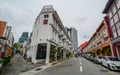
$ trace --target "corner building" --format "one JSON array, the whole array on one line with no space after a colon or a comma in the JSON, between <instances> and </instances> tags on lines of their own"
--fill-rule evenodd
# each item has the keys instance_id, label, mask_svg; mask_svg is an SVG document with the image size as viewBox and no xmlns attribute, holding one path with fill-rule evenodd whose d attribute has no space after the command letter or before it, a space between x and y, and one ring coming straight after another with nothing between
<instances>
[{"instance_id":1,"label":"corner building","mask_svg":"<svg viewBox=\"0 0 120 75\"><path fill-rule=\"evenodd\" d=\"M46 64L50 64L48 63L52 60L50 60L50 53L53 49L57 50L55 54L54 54L56 62L59 59L57 55L60 53L63 53L63 57L61 58L65 59L66 58L66 54L67 52L71 52L72 50L72 46L71 41L66 31L65 30L65 29L57 13L54 9L52 5L47 5L43 7L40 13L37 17L34 24L32 33L31 42L31 50L32 54L31 58L33 63L44 62Z\"/></svg>"}]
</instances>

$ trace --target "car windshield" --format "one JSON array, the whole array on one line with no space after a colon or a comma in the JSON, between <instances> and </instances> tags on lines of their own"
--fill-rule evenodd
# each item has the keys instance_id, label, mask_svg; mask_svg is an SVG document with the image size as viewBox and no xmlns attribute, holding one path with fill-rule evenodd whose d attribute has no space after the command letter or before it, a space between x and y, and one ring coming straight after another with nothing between
<instances>
[{"instance_id":1,"label":"car windshield","mask_svg":"<svg viewBox=\"0 0 120 75\"><path fill-rule=\"evenodd\" d=\"M97 57L100 59L103 57L99 56Z\"/></svg>"},{"instance_id":2,"label":"car windshield","mask_svg":"<svg viewBox=\"0 0 120 75\"><path fill-rule=\"evenodd\" d=\"M120 61L120 59L115 57L109 57L107 58L111 61Z\"/></svg>"}]
</instances>

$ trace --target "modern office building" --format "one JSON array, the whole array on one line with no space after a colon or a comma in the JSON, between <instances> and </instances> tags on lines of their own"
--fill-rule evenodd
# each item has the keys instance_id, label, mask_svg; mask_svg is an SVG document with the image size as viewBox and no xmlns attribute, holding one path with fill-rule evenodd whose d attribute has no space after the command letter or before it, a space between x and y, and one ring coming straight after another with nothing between
<instances>
[{"instance_id":1,"label":"modern office building","mask_svg":"<svg viewBox=\"0 0 120 75\"><path fill-rule=\"evenodd\" d=\"M77 31L75 28L71 27L70 28L66 27L65 28L65 29L67 32L72 42L73 50L76 50L78 48L78 44Z\"/></svg>"},{"instance_id":2,"label":"modern office building","mask_svg":"<svg viewBox=\"0 0 120 75\"><path fill-rule=\"evenodd\" d=\"M5 36L7 40L10 40L8 41L7 42L8 46L11 47L12 47L14 42L14 38L13 34L11 30L12 30L12 27L11 26L7 26L5 32Z\"/></svg>"},{"instance_id":3,"label":"modern office building","mask_svg":"<svg viewBox=\"0 0 120 75\"><path fill-rule=\"evenodd\" d=\"M12 27L11 26L7 26L6 28L5 37L8 38L10 34Z\"/></svg>"},{"instance_id":4,"label":"modern office building","mask_svg":"<svg viewBox=\"0 0 120 75\"><path fill-rule=\"evenodd\" d=\"M23 32L20 38L19 39L18 43L23 44L28 38L29 33L27 32Z\"/></svg>"},{"instance_id":5,"label":"modern office building","mask_svg":"<svg viewBox=\"0 0 120 75\"><path fill-rule=\"evenodd\" d=\"M64 27L60 19L60 18L57 13L54 9L52 5L47 5L43 7L40 13L37 17L33 27L33 30L31 40L31 52L33 52L28 54L32 54L31 57L33 63L43 62L44 60L45 64L47 64L51 61L50 59L51 55L53 57L55 56L56 61L61 58L59 57L62 55L64 56L62 58L66 59L66 54L67 52L71 52L72 50L71 40L70 39L67 33L66 32ZM55 54L50 54L55 51L56 51ZM62 52L63 54L61 54Z\"/></svg>"},{"instance_id":6,"label":"modern office building","mask_svg":"<svg viewBox=\"0 0 120 75\"><path fill-rule=\"evenodd\" d=\"M103 11L104 15L105 13L106 15L104 18L109 28L109 32L112 43L112 47L114 56L120 57L120 0L108 0L108 1Z\"/></svg>"}]
</instances>

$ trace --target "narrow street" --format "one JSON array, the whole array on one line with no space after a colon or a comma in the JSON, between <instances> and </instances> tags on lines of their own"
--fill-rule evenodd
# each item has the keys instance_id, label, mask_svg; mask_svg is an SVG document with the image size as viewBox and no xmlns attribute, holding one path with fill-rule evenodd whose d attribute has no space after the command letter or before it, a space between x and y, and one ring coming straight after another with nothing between
<instances>
[{"instance_id":1,"label":"narrow street","mask_svg":"<svg viewBox=\"0 0 120 75\"><path fill-rule=\"evenodd\" d=\"M0 75L120 75L120 0L0 0Z\"/></svg>"},{"instance_id":2,"label":"narrow street","mask_svg":"<svg viewBox=\"0 0 120 75\"><path fill-rule=\"evenodd\" d=\"M33 65L29 63L26 63L26 62L20 54L15 54L10 63L9 63L3 67L2 72L0 75L17 75L23 72L29 71L30 70L36 67L41 66L39 65Z\"/></svg>"},{"instance_id":3,"label":"narrow street","mask_svg":"<svg viewBox=\"0 0 120 75\"><path fill-rule=\"evenodd\" d=\"M66 61L55 66L49 68L34 75L119 75L120 73L118 72L109 71L109 70L103 67L102 66L89 61L81 57L79 58L74 58Z\"/></svg>"}]
</instances>

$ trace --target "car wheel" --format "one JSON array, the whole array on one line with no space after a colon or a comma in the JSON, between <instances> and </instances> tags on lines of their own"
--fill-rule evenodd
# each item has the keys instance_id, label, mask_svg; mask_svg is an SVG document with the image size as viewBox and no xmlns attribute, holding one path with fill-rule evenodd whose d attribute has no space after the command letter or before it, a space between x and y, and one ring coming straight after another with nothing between
<instances>
[{"instance_id":1,"label":"car wheel","mask_svg":"<svg viewBox=\"0 0 120 75\"><path fill-rule=\"evenodd\" d=\"M108 69L111 70L111 68L109 64L108 65Z\"/></svg>"},{"instance_id":2,"label":"car wheel","mask_svg":"<svg viewBox=\"0 0 120 75\"><path fill-rule=\"evenodd\" d=\"M102 67L103 66L103 62L101 62Z\"/></svg>"}]
</instances>

